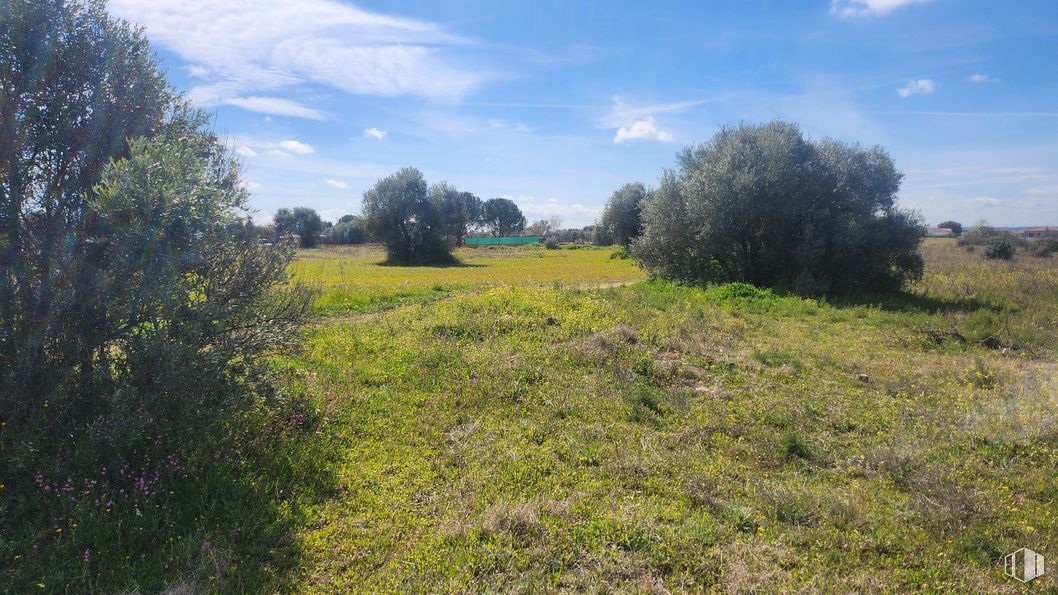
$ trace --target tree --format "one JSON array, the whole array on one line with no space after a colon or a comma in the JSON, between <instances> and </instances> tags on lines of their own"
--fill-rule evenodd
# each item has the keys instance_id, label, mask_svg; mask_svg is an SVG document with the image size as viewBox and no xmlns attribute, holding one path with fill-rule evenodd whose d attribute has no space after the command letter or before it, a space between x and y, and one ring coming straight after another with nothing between
<instances>
[{"instance_id":1,"label":"tree","mask_svg":"<svg viewBox=\"0 0 1058 595\"><path fill-rule=\"evenodd\" d=\"M491 235L499 237L517 234L525 228L526 219L519 208L513 201L503 198L493 198L484 202L482 209L482 225Z\"/></svg>"},{"instance_id":2,"label":"tree","mask_svg":"<svg viewBox=\"0 0 1058 595\"><path fill-rule=\"evenodd\" d=\"M377 182L373 188L364 193L363 214L368 233L386 246L389 260L405 264L420 263L443 263L453 259L450 252L466 225L466 211L460 205L467 204L460 199L461 194L444 183L429 189L421 172L413 168L405 168Z\"/></svg>"},{"instance_id":3,"label":"tree","mask_svg":"<svg viewBox=\"0 0 1058 595\"><path fill-rule=\"evenodd\" d=\"M345 215L339 219L339 221L328 230L326 235L329 242L335 244L359 244L367 241L367 236L362 218L351 215Z\"/></svg>"},{"instance_id":4,"label":"tree","mask_svg":"<svg viewBox=\"0 0 1058 595\"><path fill-rule=\"evenodd\" d=\"M940 223L938 225L939 228L943 228L950 229L955 236L961 235L963 231L963 227L961 223L952 220L948 220Z\"/></svg>"},{"instance_id":5,"label":"tree","mask_svg":"<svg viewBox=\"0 0 1058 595\"><path fill-rule=\"evenodd\" d=\"M725 127L706 144L686 148L678 157L679 170L667 172L654 196L643 204L643 234L632 243L633 256L652 273L691 283L741 281L767 286L784 285L806 294L896 288L921 275L923 264L917 249L922 236L917 215L896 207L896 196L902 176L895 168L888 154L879 147L866 149L832 140L806 141L796 124L774 121L766 124Z\"/></svg>"},{"instance_id":6,"label":"tree","mask_svg":"<svg viewBox=\"0 0 1058 595\"><path fill-rule=\"evenodd\" d=\"M651 194L642 183L635 182L626 184L612 194L599 221L599 226L605 228L605 236L615 243L628 247L633 239L639 236L642 230L641 213L641 203Z\"/></svg>"},{"instance_id":7,"label":"tree","mask_svg":"<svg viewBox=\"0 0 1058 595\"><path fill-rule=\"evenodd\" d=\"M436 209L448 241L453 245L460 245L463 239L480 218L481 206L481 200L470 192L462 192L445 182L441 182L430 187L429 200Z\"/></svg>"},{"instance_id":8,"label":"tree","mask_svg":"<svg viewBox=\"0 0 1058 595\"><path fill-rule=\"evenodd\" d=\"M323 223L319 215L314 209L306 207L297 207L292 210L284 208L278 210L273 219L277 234L281 236L291 234L298 237L301 247L309 248L317 245L320 233L323 229Z\"/></svg>"},{"instance_id":9,"label":"tree","mask_svg":"<svg viewBox=\"0 0 1058 595\"><path fill-rule=\"evenodd\" d=\"M562 221L560 217L554 216L548 219L542 219L534 222L526 227L523 231L526 235L533 236L538 236L548 238L560 230Z\"/></svg>"},{"instance_id":10,"label":"tree","mask_svg":"<svg viewBox=\"0 0 1058 595\"><path fill-rule=\"evenodd\" d=\"M209 416L210 406L235 393L259 355L285 341L289 329L305 317L308 303L300 288L279 289L292 253L256 246L236 163L209 127L210 117L194 109L170 89L145 38L126 23L109 18L102 1L14 0L0 8L0 128L0 393L5 418L27 429L48 427L47 435L73 441L91 420L111 420L124 406L151 410L141 421L156 428ZM128 422L120 430L135 436Z\"/></svg>"}]
</instances>

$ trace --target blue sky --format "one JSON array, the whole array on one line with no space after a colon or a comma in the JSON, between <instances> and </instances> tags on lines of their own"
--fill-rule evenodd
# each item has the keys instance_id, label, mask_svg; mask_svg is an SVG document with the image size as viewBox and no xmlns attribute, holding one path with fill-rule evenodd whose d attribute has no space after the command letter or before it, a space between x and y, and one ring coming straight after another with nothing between
<instances>
[{"instance_id":1,"label":"blue sky","mask_svg":"<svg viewBox=\"0 0 1058 595\"><path fill-rule=\"evenodd\" d=\"M216 116L216 126L241 156L258 219L266 220L280 207L311 206L329 219L359 211L362 193L379 178L407 165L421 168L430 182L445 180L484 198L503 196L514 199L531 220L559 216L566 227L591 224L614 189L631 180L653 184L683 146L708 140L720 125L780 118L795 121L813 138L832 137L888 148L905 176L900 203L919 210L930 224L951 217L969 224L983 218L996 225L1058 224L1058 1L860 0L680 2L435 0L346 2L338 0L110 0L111 12L145 26L175 85Z\"/></svg>"}]
</instances>

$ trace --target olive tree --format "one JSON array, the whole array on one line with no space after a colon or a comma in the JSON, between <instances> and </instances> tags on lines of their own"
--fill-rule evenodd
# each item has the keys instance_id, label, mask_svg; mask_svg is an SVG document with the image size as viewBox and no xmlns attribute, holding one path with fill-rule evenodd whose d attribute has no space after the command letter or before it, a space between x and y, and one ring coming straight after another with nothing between
<instances>
[{"instance_id":1,"label":"olive tree","mask_svg":"<svg viewBox=\"0 0 1058 595\"><path fill-rule=\"evenodd\" d=\"M515 202L505 198L493 198L483 202L481 221L484 228L492 235L497 237L514 235L520 232L525 228L527 220Z\"/></svg>"},{"instance_id":2,"label":"olive tree","mask_svg":"<svg viewBox=\"0 0 1058 595\"><path fill-rule=\"evenodd\" d=\"M298 237L300 246L306 248L315 247L318 243L318 238L323 228L322 219L314 209L307 207L297 207L293 209L282 208L277 211L273 219L276 232L279 236L290 235Z\"/></svg>"},{"instance_id":3,"label":"olive tree","mask_svg":"<svg viewBox=\"0 0 1058 595\"><path fill-rule=\"evenodd\" d=\"M923 265L918 249L922 234L917 214L898 208L895 198L902 178L886 151L877 146L869 149L828 139L817 143L806 139L796 125L776 120L766 124L725 127L705 144L686 148L678 156L678 170L665 173L656 194L643 204L643 234L631 244L633 255L646 269L658 275L692 283L742 281L768 286L784 285L806 294L895 288L921 275Z\"/></svg>"},{"instance_id":4,"label":"olive tree","mask_svg":"<svg viewBox=\"0 0 1058 595\"><path fill-rule=\"evenodd\" d=\"M956 221L951 220L947 220L938 224L938 228L945 228L951 230L953 235L958 236L962 234L963 230L962 224Z\"/></svg>"},{"instance_id":5,"label":"olive tree","mask_svg":"<svg viewBox=\"0 0 1058 595\"><path fill-rule=\"evenodd\" d=\"M453 186L445 182L441 182L432 186L429 191L429 200L431 204L436 209L447 240L454 245L460 245L465 237L476 224L480 218L482 201L472 193L459 191Z\"/></svg>"},{"instance_id":6,"label":"olive tree","mask_svg":"<svg viewBox=\"0 0 1058 595\"><path fill-rule=\"evenodd\" d=\"M462 193L443 183L430 188L420 171L414 168L405 168L375 183L363 196L363 216L368 233L386 246L389 260L403 264L424 263L442 263L452 260L451 250L468 226L468 207Z\"/></svg>"},{"instance_id":7,"label":"olive tree","mask_svg":"<svg viewBox=\"0 0 1058 595\"><path fill-rule=\"evenodd\" d=\"M265 351L283 344L288 329L306 317L307 302L301 289L279 289L292 253L284 248L268 250L256 245L236 162L209 128L210 117L192 108L169 87L145 38L128 24L110 17L102 1L12 0L0 7L0 342L0 404L5 418L29 432L45 423L50 435L71 438L92 419L114 419L113 412L132 404L153 411L139 419L145 424L187 422L214 409L199 405L220 403L246 385L240 378Z\"/></svg>"},{"instance_id":8,"label":"olive tree","mask_svg":"<svg viewBox=\"0 0 1058 595\"><path fill-rule=\"evenodd\" d=\"M638 237L642 231L641 214L641 204L649 195L649 190L641 183L635 182L626 184L612 194L607 203L599 222L599 226L604 229L603 236L612 242L628 247L634 238Z\"/></svg>"}]
</instances>

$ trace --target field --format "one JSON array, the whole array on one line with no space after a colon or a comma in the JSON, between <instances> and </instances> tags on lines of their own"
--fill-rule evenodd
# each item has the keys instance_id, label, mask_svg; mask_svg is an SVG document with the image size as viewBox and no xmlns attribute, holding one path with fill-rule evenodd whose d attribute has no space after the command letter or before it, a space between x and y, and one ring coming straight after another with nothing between
<instances>
[{"instance_id":1,"label":"field","mask_svg":"<svg viewBox=\"0 0 1058 595\"><path fill-rule=\"evenodd\" d=\"M610 250L508 250L463 254L465 267L409 269L377 266L381 253L308 251L294 266L295 275L320 285L322 321L307 333L300 356L280 362L295 386L318 405L323 435L339 453L325 464L333 484L324 496L307 498L289 540L297 562L267 579L273 588L313 591L485 591L594 590L772 592L787 590L830 592L897 591L1019 592L1019 585L1002 576L1001 555L1024 546L1048 553L1057 541L1058 387L1054 325L1058 317L1058 269L1052 260L1020 256L1012 263L988 262L941 239L927 242L928 275L908 292L822 302L734 285L698 289L645 280L628 260L610 259ZM1035 589L1056 588L1053 576L1036 581Z\"/></svg>"},{"instance_id":2,"label":"field","mask_svg":"<svg viewBox=\"0 0 1058 595\"><path fill-rule=\"evenodd\" d=\"M450 294L503 286L537 286L575 288L625 284L644 279L645 275L628 260L611 258L611 250L579 249L545 250L541 245L527 248L491 247L458 250L461 265L453 266L380 266L386 254L379 248L351 246L302 251L292 268L292 275L318 288L324 293L317 303L318 312L326 315L366 312L401 304L430 301Z\"/></svg>"},{"instance_id":3,"label":"field","mask_svg":"<svg viewBox=\"0 0 1058 595\"><path fill-rule=\"evenodd\" d=\"M1058 260L1020 254L1011 262L988 261L945 240L925 242L926 277L904 292L814 300L737 284L691 289L653 280L608 248L544 249L540 247L458 251L461 267L383 267L384 253L372 248L303 251L292 267L294 277L318 287L317 319L271 368L281 391L230 420L229 431L209 452L177 452L162 492L104 502L65 479L38 478L27 509L53 520L48 526L15 522L0 533L1 575L12 592L438 592L496 591L687 592L1044 592L1058 589L1053 573L1024 587L1002 575L1002 555L1026 546L1054 558L1058 541ZM142 467L119 470L128 482L152 481Z\"/></svg>"}]
</instances>

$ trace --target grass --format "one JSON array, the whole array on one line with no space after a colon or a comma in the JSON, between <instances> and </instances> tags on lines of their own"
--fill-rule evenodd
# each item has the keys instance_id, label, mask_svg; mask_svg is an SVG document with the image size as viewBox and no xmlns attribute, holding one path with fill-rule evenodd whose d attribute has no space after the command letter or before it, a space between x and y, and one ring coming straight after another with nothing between
<instances>
[{"instance_id":1,"label":"grass","mask_svg":"<svg viewBox=\"0 0 1058 595\"><path fill-rule=\"evenodd\" d=\"M460 264L448 266L380 266L386 259L384 250L376 247L347 246L305 250L291 268L296 278L319 287L323 291L316 305L319 312L328 315L370 312L402 304L428 302L447 295L499 286L593 287L638 281L646 276L628 260L611 258L613 249L593 248L546 250L543 246L521 247L488 247L459 249L454 253Z\"/></svg>"},{"instance_id":2,"label":"grass","mask_svg":"<svg viewBox=\"0 0 1058 595\"><path fill-rule=\"evenodd\" d=\"M343 440L337 496L321 504L294 537L302 554L301 571L287 577L289 588L325 592L336 590L599 590L771 592L783 590L1017 592L1001 572L1001 555L1025 545L1043 551L1056 541L1058 429L1053 323L1058 307L1058 270L1052 260L985 261L946 242L927 242L928 274L910 293L825 302L730 286L702 290L654 282L590 290L548 287L576 280L602 284L636 279L638 274L602 251L482 254L460 269L381 270L362 286L460 287L440 299L402 305L369 318L326 321L306 336L304 354L288 364L303 373L307 390L326 399ZM371 265L311 253L296 270L343 272L318 278L335 292L361 292L356 272Z\"/></svg>"},{"instance_id":3,"label":"grass","mask_svg":"<svg viewBox=\"0 0 1058 595\"><path fill-rule=\"evenodd\" d=\"M1040 592L1058 588L1050 574L1025 587L1002 576L1002 555L1024 546L1057 557L1058 441L1058 261L1019 255L1011 262L987 261L944 240L926 242L927 275L907 292L815 301L739 285L692 289L652 280L607 250L508 249L460 253L464 267L381 267L382 253L368 249L305 251L293 267L296 274L321 286L320 322L305 332L299 354L275 361L287 394L300 395L314 420L307 434L244 465L187 511L201 516L196 528L171 547L152 534L158 554L144 555L146 541L109 543L108 565L92 588L104 591L177 585L225 591L372 592L386 591L899 592ZM253 452L250 435L238 451Z\"/></svg>"}]
</instances>

